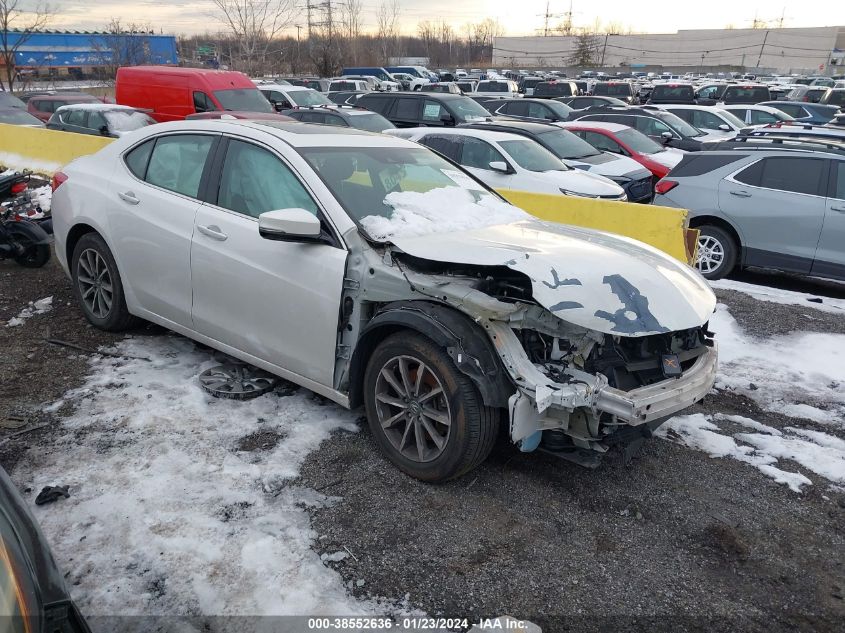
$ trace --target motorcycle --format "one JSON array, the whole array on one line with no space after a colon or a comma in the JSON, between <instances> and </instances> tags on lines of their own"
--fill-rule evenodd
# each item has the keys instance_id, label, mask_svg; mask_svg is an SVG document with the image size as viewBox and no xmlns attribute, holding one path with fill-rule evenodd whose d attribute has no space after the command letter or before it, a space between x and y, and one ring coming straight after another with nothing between
<instances>
[{"instance_id":1,"label":"motorcycle","mask_svg":"<svg viewBox=\"0 0 845 633\"><path fill-rule=\"evenodd\" d=\"M28 219L28 212L20 202L25 199L19 197L26 192L30 177L27 173L12 173L0 177L0 203L11 198L11 202L7 202L0 207L0 259L12 259L21 266L35 268L44 266L50 260L50 237L47 231L35 221ZM26 198L31 205L31 199ZM48 226L51 228L51 220Z\"/></svg>"}]
</instances>

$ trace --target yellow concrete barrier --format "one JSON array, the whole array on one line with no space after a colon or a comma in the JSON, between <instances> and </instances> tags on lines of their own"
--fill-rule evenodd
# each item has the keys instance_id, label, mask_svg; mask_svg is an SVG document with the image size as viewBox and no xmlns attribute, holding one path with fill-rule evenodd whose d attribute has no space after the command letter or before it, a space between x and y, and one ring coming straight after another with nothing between
<instances>
[{"instance_id":1,"label":"yellow concrete barrier","mask_svg":"<svg viewBox=\"0 0 845 633\"><path fill-rule=\"evenodd\" d=\"M681 209L551 194L536 193L499 189L499 193L513 204L543 220L595 229L630 237L654 246L681 261L691 264L694 260L697 231L688 229L688 212Z\"/></svg>"},{"instance_id":2,"label":"yellow concrete barrier","mask_svg":"<svg viewBox=\"0 0 845 633\"><path fill-rule=\"evenodd\" d=\"M114 139L106 137L73 133L14 125L0 124L0 165L13 169L28 169L38 174L50 175L76 158L94 153L111 143Z\"/></svg>"}]
</instances>

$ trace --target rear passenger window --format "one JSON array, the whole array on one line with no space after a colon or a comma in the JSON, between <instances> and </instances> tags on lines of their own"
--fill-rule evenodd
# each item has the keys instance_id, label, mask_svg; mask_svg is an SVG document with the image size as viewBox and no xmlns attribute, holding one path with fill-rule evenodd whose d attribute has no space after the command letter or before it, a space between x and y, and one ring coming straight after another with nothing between
<instances>
[{"instance_id":1,"label":"rear passenger window","mask_svg":"<svg viewBox=\"0 0 845 633\"><path fill-rule=\"evenodd\" d=\"M245 142L230 140L221 176L217 204L221 207L256 218L261 214L269 211L289 209L304 209L317 216L318 209L315 203L293 172L278 158L268 151Z\"/></svg>"},{"instance_id":2,"label":"rear passenger window","mask_svg":"<svg viewBox=\"0 0 845 633\"><path fill-rule=\"evenodd\" d=\"M763 162L761 161L757 161L740 172L735 175L734 178L738 182L752 186L759 186L762 178Z\"/></svg>"},{"instance_id":3,"label":"rear passenger window","mask_svg":"<svg viewBox=\"0 0 845 633\"><path fill-rule=\"evenodd\" d=\"M147 168L152 150L156 140L152 139L136 147L126 154L125 159L125 163L132 174L141 180L145 179Z\"/></svg>"},{"instance_id":4,"label":"rear passenger window","mask_svg":"<svg viewBox=\"0 0 845 633\"><path fill-rule=\"evenodd\" d=\"M158 138L151 156L145 180L150 184L194 198L198 196L200 182L206 160L215 137L203 135L175 135Z\"/></svg>"},{"instance_id":5,"label":"rear passenger window","mask_svg":"<svg viewBox=\"0 0 845 633\"><path fill-rule=\"evenodd\" d=\"M432 122L439 121L443 115L447 113L443 107L439 102L431 100L425 100L423 107L423 120Z\"/></svg>"},{"instance_id":6,"label":"rear passenger window","mask_svg":"<svg viewBox=\"0 0 845 633\"><path fill-rule=\"evenodd\" d=\"M464 137L463 142L462 156L460 163L467 167L472 167L491 171L490 162L507 162L503 156L495 148L485 141L469 137Z\"/></svg>"},{"instance_id":7,"label":"rear passenger window","mask_svg":"<svg viewBox=\"0 0 845 633\"><path fill-rule=\"evenodd\" d=\"M813 195L819 195L821 178L827 164L825 160L815 159L785 158L768 158L763 160L763 173L761 181L762 187L791 192Z\"/></svg>"},{"instance_id":8,"label":"rear passenger window","mask_svg":"<svg viewBox=\"0 0 845 633\"><path fill-rule=\"evenodd\" d=\"M422 138L420 142L424 145L456 162L460 162L461 146L461 138L454 136L429 135Z\"/></svg>"},{"instance_id":9,"label":"rear passenger window","mask_svg":"<svg viewBox=\"0 0 845 633\"><path fill-rule=\"evenodd\" d=\"M63 121L67 124L81 127L85 127L86 115L86 110L77 109L69 112L65 112L62 117Z\"/></svg>"},{"instance_id":10,"label":"rear passenger window","mask_svg":"<svg viewBox=\"0 0 845 633\"><path fill-rule=\"evenodd\" d=\"M500 111L502 113L514 116L528 116L529 105L523 101L514 101L506 104L504 106Z\"/></svg>"},{"instance_id":11,"label":"rear passenger window","mask_svg":"<svg viewBox=\"0 0 845 633\"><path fill-rule=\"evenodd\" d=\"M834 165L834 171L833 175L834 181L834 197L838 199L845 200L845 161L838 161L838 163Z\"/></svg>"},{"instance_id":12,"label":"rear passenger window","mask_svg":"<svg viewBox=\"0 0 845 633\"><path fill-rule=\"evenodd\" d=\"M393 117L400 119L407 119L414 120L417 118L418 114L419 103L417 99L411 98L400 98L397 99L393 109Z\"/></svg>"}]
</instances>

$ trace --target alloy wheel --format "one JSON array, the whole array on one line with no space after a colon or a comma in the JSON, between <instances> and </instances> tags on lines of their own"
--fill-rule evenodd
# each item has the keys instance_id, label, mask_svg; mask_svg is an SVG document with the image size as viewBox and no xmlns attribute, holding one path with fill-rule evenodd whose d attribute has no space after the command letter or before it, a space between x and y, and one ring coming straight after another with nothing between
<instances>
[{"instance_id":1,"label":"alloy wheel","mask_svg":"<svg viewBox=\"0 0 845 633\"><path fill-rule=\"evenodd\" d=\"M696 261L696 268L703 274L708 274L713 273L721 267L725 261L725 249L723 244L717 239L709 235L700 235L698 242L698 253Z\"/></svg>"},{"instance_id":2,"label":"alloy wheel","mask_svg":"<svg viewBox=\"0 0 845 633\"><path fill-rule=\"evenodd\" d=\"M81 298L85 306L92 315L99 319L107 318L112 308L114 290L111 275L105 260L96 249L86 249L80 255L77 265L77 279Z\"/></svg>"},{"instance_id":3,"label":"alloy wheel","mask_svg":"<svg viewBox=\"0 0 845 633\"><path fill-rule=\"evenodd\" d=\"M376 410L382 431L395 449L403 456L415 462L429 462L440 456L447 446L451 432L452 420L448 399L440 379L433 370L420 360L410 356L398 356L391 359L382 367L376 380L375 391Z\"/></svg>"},{"instance_id":4,"label":"alloy wheel","mask_svg":"<svg viewBox=\"0 0 845 633\"><path fill-rule=\"evenodd\" d=\"M209 368L199 375L200 384L203 389L214 397L242 400L251 399L267 393L273 389L278 382L278 378L267 372L243 363L231 363Z\"/></svg>"}]
</instances>

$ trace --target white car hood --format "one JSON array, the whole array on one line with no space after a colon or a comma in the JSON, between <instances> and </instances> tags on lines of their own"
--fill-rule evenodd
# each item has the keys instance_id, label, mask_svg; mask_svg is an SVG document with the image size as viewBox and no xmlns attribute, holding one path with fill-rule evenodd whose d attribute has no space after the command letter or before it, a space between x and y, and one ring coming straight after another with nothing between
<instances>
[{"instance_id":1,"label":"white car hood","mask_svg":"<svg viewBox=\"0 0 845 633\"><path fill-rule=\"evenodd\" d=\"M603 175L575 168L562 172L543 172L535 175L541 175L559 182L561 187L576 193L580 193L589 196L616 197L624 195L624 190L617 184Z\"/></svg>"},{"instance_id":2,"label":"white car hood","mask_svg":"<svg viewBox=\"0 0 845 633\"><path fill-rule=\"evenodd\" d=\"M653 154L649 154L648 157L652 160L671 169L675 167L683 158L686 153L685 151L674 148L668 148L664 151Z\"/></svg>"},{"instance_id":3,"label":"white car hood","mask_svg":"<svg viewBox=\"0 0 845 633\"><path fill-rule=\"evenodd\" d=\"M395 237L390 240L400 250L413 257L448 263L504 266L527 275L531 281L534 299L561 319L574 325L612 335L632 337L682 330L700 326L708 321L715 308L717 299L704 279L690 267L649 246L629 238L572 226L529 220L518 223L494 226L467 231L412 237Z\"/></svg>"}]
</instances>

